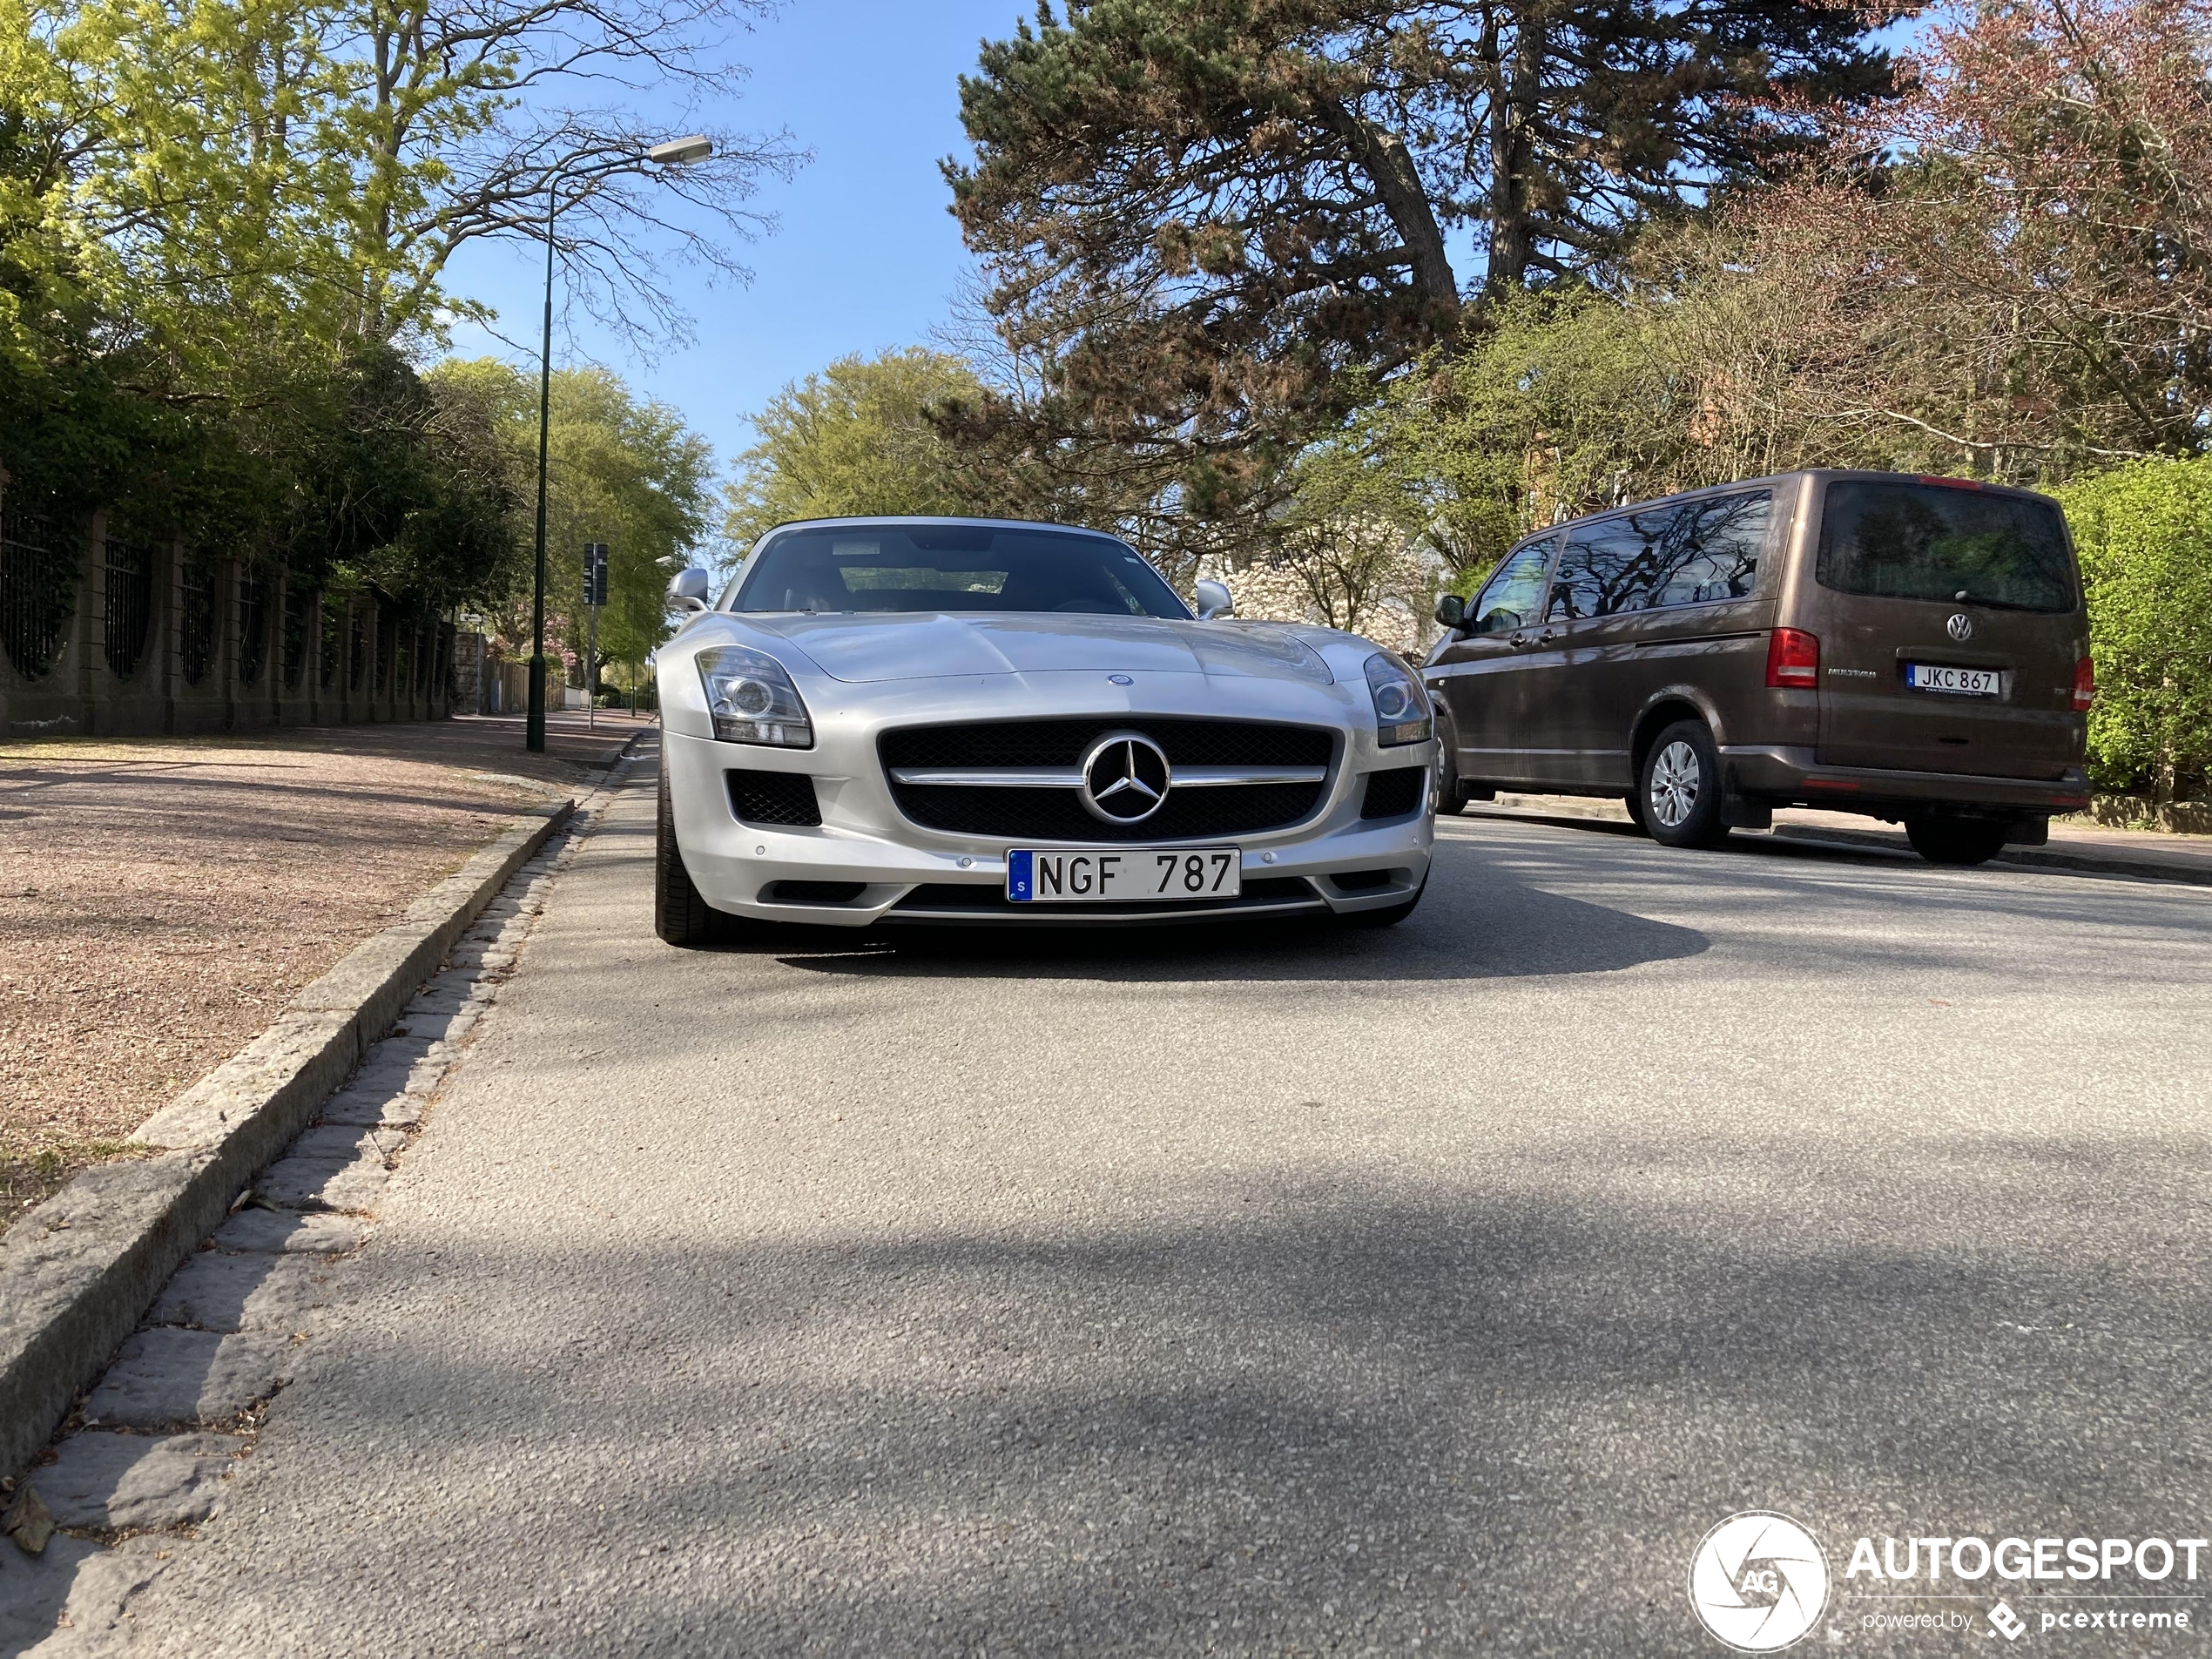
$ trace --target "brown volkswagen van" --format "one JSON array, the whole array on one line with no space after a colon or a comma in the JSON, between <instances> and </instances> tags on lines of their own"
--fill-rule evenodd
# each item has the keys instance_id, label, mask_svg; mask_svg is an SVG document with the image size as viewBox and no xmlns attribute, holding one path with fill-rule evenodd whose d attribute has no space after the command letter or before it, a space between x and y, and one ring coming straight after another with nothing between
<instances>
[{"instance_id":1,"label":"brown volkswagen van","mask_svg":"<svg viewBox=\"0 0 2212 1659\"><path fill-rule=\"evenodd\" d=\"M1916 850L1938 863L1978 864L2007 844L2041 844L2049 816L2086 806L2085 718L2094 689L2079 570L2058 504L2039 494L1959 479L1812 469L1645 502L1550 527L1515 546L1471 602L1447 595L1436 614L1447 631L1425 666L1442 741L1440 809L1455 812L1503 788L1622 797L1652 837L1672 846L1715 845L1732 826L1766 827L1777 806L1815 806L1902 822Z\"/></svg>"}]
</instances>

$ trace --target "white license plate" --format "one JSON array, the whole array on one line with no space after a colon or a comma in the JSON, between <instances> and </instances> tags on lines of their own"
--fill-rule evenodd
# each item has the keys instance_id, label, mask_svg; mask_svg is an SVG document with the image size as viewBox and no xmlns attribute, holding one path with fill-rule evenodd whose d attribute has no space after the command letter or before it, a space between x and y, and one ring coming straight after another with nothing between
<instances>
[{"instance_id":1,"label":"white license plate","mask_svg":"<svg viewBox=\"0 0 2212 1659\"><path fill-rule=\"evenodd\" d=\"M1998 671L1973 669L1908 663L1905 666L1906 682L1909 687L1962 695L1995 697L2001 693L2001 675Z\"/></svg>"},{"instance_id":2,"label":"white license plate","mask_svg":"<svg viewBox=\"0 0 2212 1659\"><path fill-rule=\"evenodd\" d=\"M1119 846L1044 850L1014 849L1008 855L1006 897L1012 902L1161 902L1238 897L1241 891L1241 856L1238 848L1223 846L1176 849Z\"/></svg>"}]
</instances>

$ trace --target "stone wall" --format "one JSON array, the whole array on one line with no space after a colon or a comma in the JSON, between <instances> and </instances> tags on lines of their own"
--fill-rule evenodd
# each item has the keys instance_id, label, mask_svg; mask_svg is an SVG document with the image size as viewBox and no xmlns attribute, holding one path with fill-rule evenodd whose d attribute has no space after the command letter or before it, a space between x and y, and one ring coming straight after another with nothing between
<instances>
[{"instance_id":1,"label":"stone wall","mask_svg":"<svg viewBox=\"0 0 2212 1659\"><path fill-rule=\"evenodd\" d=\"M328 594L293 584L285 569L187 549L182 543L112 536L105 510L71 520L40 517L10 498L0 476L0 737L143 735L440 718L456 711L452 691L455 631L448 623L405 615L374 594Z\"/></svg>"}]
</instances>

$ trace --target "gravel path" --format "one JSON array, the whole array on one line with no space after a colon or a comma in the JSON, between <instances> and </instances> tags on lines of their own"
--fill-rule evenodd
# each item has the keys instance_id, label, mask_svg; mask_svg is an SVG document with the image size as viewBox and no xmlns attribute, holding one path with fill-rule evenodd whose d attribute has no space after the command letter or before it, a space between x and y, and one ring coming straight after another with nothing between
<instances>
[{"instance_id":1,"label":"gravel path","mask_svg":"<svg viewBox=\"0 0 2212 1659\"><path fill-rule=\"evenodd\" d=\"M260 1031L294 994L461 863L516 812L570 784L633 728L562 737L563 754L525 757L513 723L451 721L413 725L283 731L235 739L52 742L0 747L0 1227Z\"/></svg>"},{"instance_id":2,"label":"gravel path","mask_svg":"<svg viewBox=\"0 0 2212 1659\"><path fill-rule=\"evenodd\" d=\"M1928 1636L1871 1632L1864 1616L1956 1604L1871 1601L1842 1571L1858 1534L2200 1535L2212 1422L2206 1271L2212 894L2096 878L1960 871L1789 846L1704 855L1524 823L1447 822L1427 904L1391 934L819 945L761 953L676 954L649 934L651 769L644 766L551 896L471 1051L382 1197L376 1228L217 1512L91 1649L172 1654L1711 1653L1683 1592L1697 1540L1733 1510L1781 1508L1826 1541L1841 1594L1807 1649L1926 1653ZM2002 1585L2033 1622L2078 1585Z\"/></svg>"}]
</instances>

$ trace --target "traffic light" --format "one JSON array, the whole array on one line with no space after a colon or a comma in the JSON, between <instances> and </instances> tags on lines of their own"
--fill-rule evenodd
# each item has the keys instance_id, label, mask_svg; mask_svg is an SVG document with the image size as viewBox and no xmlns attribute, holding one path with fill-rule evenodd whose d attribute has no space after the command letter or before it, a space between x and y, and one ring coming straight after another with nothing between
<instances>
[{"instance_id":1,"label":"traffic light","mask_svg":"<svg viewBox=\"0 0 2212 1659\"><path fill-rule=\"evenodd\" d=\"M605 543L594 543L586 544L583 552L583 604L589 607L604 607L608 601L608 547Z\"/></svg>"}]
</instances>

